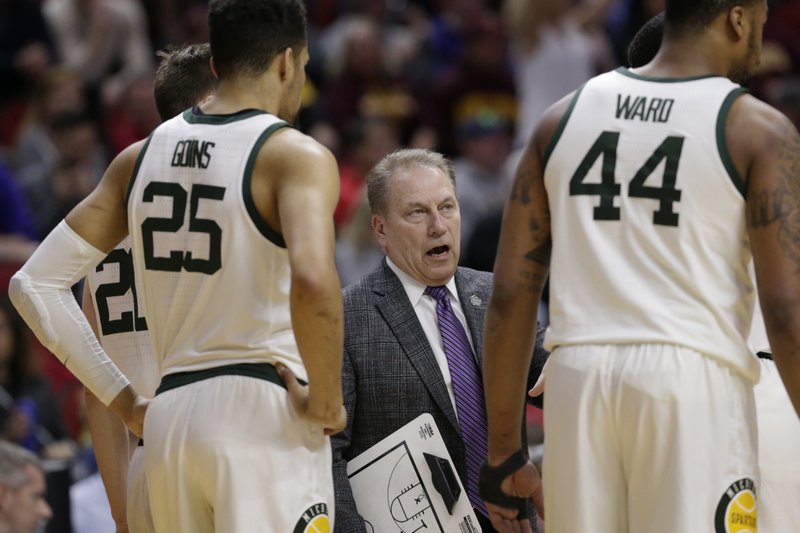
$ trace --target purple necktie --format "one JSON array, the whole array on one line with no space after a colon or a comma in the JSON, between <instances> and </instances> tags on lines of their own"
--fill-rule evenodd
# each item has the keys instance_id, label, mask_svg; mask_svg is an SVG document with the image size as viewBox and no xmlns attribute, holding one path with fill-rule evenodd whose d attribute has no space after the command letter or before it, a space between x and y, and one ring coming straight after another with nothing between
<instances>
[{"instance_id":1,"label":"purple necktie","mask_svg":"<svg viewBox=\"0 0 800 533\"><path fill-rule=\"evenodd\" d=\"M438 324L451 377L456 409L461 433L465 448L466 472L467 476L466 491L472 506L483 514L488 515L485 505L479 494L478 483L480 468L487 458L487 425L481 373L464 329L453 311L446 286L432 287L428 286L424 293L437 299L437 312Z\"/></svg>"}]
</instances>

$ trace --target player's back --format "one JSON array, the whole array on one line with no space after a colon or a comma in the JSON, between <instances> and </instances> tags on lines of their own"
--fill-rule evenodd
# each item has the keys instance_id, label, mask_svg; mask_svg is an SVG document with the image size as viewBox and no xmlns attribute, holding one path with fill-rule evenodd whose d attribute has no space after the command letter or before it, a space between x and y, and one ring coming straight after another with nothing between
<instances>
[{"instance_id":1,"label":"player's back","mask_svg":"<svg viewBox=\"0 0 800 533\"><path fill-rule=\"evenodd\" d=\"M161 360L162 374L206 369L236 363L283 362L304 378L305 374L292 330L289 308L290 270L287 251L280 235L273 231L259 214L251 193L251 180L257 154L272 133L287 124L272 115L252 109L229 115L205 115L195 108L166 122L154 131L138 159L128 201L136 279L142 294L154 350Z\"/></svg>"},{"instance_id":2,"label":"player's back","mask_svg":"<svg viewBox=\"0 0 800 533\"><path fill-rule=\"evenodd\" d=\"M548 347L570 344L643 343L653 342L680 344L727 361L755 380L759 366L747 349L746 339L750 324L753 291L747 268L750 255L745 226L744 183L727 155L725 132L727 113L741 89L726 78L713 76L689 79L658 79L641 77L623 68L591 79L575 97L544 159L544 175L551 215L553 246L551 265L551 325L546 340Z\"/></svg>"}]
</instances>

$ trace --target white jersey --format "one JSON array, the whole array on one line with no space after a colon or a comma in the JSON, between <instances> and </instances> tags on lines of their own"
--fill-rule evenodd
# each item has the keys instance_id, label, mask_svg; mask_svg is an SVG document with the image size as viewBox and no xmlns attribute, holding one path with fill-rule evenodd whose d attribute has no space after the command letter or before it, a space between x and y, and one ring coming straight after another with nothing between
<instances>
[{"instance_id":1,"label":"white jersey","mask_svg":"<svg viewBox=\"0 0 800 533\"><path fill-rule=\"evenodd\" d=\"M577 344L664 343L682 345L728 363L755 382L760 368L746 341L750 329L754 292L747 266L751 257L745 225L744 182L736 171L727 152L725 126L730 106L743 89L726 78L713 76L685 79L653 79L621 68L592 79L578 91L544 159L544 178L551 211L552 237L550 325L546 338L547 347Z\"/></svg>"},{"instance_id":2,"label":"white jersey","mask_svg":"<svg viewBox=\"0 0 800 533\"><path fill-rule=\"evenodd\" d=\"M133 263L130 252L130 238L128 237L88 274L86 280L94 306L97 326L97 337L108 355L126 376L137 391L148 398L153 397L159 382L160 373L158 363L153 355L142 305L134 282Z\"/></svg>"},{"instance_id":3,"label":"white jersey","mask_svg":"<svg viewBox=\"0 0 800 533\"><path fill-rule=\"evenodd\" d=\"M251 177L256 155L272 133L287 124L270 114L252 109L229 115L205 115L193 108L159 126L151 135L138 159L128 199L129 228L132 236L135 274L145 308L155 354L161 361L162 375L242 363L285 363L302 378L306 377L292 329L289 306L290 266L283 238L270 228L257 211L251 193Z\"/></svg>"}]
</instances>

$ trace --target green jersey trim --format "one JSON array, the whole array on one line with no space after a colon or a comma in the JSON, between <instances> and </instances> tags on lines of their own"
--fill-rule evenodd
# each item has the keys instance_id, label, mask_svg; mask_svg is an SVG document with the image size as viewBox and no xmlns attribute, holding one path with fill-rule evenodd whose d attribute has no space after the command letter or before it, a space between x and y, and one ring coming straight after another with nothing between
<instances>
[{"instance_id":1,"label":"green jersey trim","mask_svg":"<svg viewBox=\"0 0 800 533\"><path fill-rule=\"evenodd\" d=\"M728 147L726 135L726 128L728 116L734 102L740 95L749 92L748 89L740 87L731 91L722 103L717 120L716 131L716 138L719 155L726 170L730 178L734 185L741 194L743 198L746 198L746 187L745 182L737 170L731 157Z\"/></svg>"},{"instance_id":2,"label":"green jersey trim","mask_svg":"<svg viewBox=\"0 0 800 533\"><path fill-rule=\"evenodd\" d=\"M247 161L242 182L242 193L245 206L250 217L261 234L271 242L277 246L283 248L287 248L282 235L272 229L263 218L257 209L252 194L252 174L257 156L262 146L276 130L290 126L284 122L280 122L270 126L260 135L251 151Z\"/></svg>"},{"instance_id":3,"label":"green jersey trim","mask_svg":"<svg viewBox=\"0 0 800 533\"><path fill-rule=\"evenodd\" d=\"M202 113L198 108L194 107L188 109L183 112L183 117L188 123L193 124L223 125L250 118L257 115L268 114L264 111L255 109L246 109L231 114L219 115L208 114Z\"/></svg>"},{"instance_id":4,"label":"green jersey trim","mask_svg":"<svg viewBox=\"0 0 800 533\"><path fill-rule=\"evenodd\" d=\"M130 197L133 189L134 184L144 157L146 151L153 137L155 130L153 130L145 142L140 152L137 157L133 171L131 177L127 190L126 197L126 205L128 205L130 201Z\"/></svg>"},{"instance_id":5,"label":"green jersey trim","mask_svg":"<svg viewBox=\"0 0 800 533\"><path fill-rule=\"evenodd\" d=\"M564 114L545 152L541 166L542 170L542 177L544 175L547 165L552 154L566 127L568 121L577 103L579 97L586 84L582 84L576 91L568 108Z\"/></svg>"},{"instance_id":6,"label":"green jersey trim","mask_svg":"<svg viewBox=\"0 0 800 533\"><path fill-rule=\"evenodd\" d=\"M616 69L615 71L625 76L635 79L652 82L661 83L679 83L714 78L719 78L723 76L712 74L684 77L657 77L641 75L621 66Z\"/></svg>"}]
</instances>

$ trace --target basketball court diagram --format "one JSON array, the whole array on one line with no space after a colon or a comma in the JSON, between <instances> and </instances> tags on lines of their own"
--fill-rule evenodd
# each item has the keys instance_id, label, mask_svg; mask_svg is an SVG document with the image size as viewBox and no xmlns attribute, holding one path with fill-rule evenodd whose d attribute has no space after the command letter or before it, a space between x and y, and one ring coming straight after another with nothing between
<instances>
[{"instance_id":1,"label":"basketball court diagram","mask_svg":"<svg viewBox=\"0 0 800 533\"><path fill-rule=\"evenodd\" d=\"M431 470L424 455L434 453L444 461L451 461L431 415L422 415L349 462L347 469L351 487L358 511L369 533L479 533L480 529L465 494L449 508L433 482Z\"/></svg>"},{"instance_id":2,"label":"basketball court diagram","mask_svg":"<svg viewBox=\"0 0 800 533\"><path fill-rule=\"evenodd\" d=\"M411 457L406 443L402 442L350 475L351 486L360 481L359 475L367 474L372 480L375 476L386 480L384 491L380 486L373 486L371 490L376 494L382 493L385 504L385 516L391 519L391 523L384 525L385 519L376 520L373 516L362 516L374 531L388 532L417 533L445 532L431 504L427 490L420 476L418 468ZM380 503L374 500L377 505L376 511L380 510ZM380 521L382 527L372 521ZM393 529L385 529L388 524Z\"/></svg>"}]
</instances>

